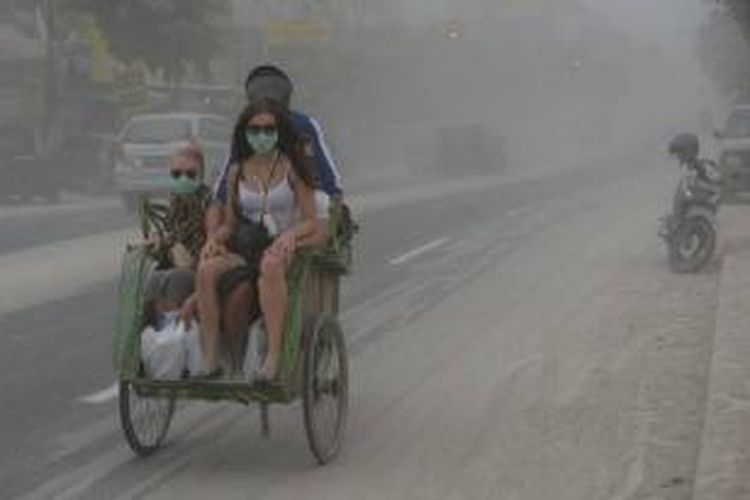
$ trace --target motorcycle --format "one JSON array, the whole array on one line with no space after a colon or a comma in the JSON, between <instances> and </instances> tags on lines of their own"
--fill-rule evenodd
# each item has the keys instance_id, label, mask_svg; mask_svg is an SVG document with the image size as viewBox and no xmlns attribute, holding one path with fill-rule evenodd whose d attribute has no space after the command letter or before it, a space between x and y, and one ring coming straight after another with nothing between
<instances>
[{"instance_id":1,"label":"motorcycle","mask_svg":"<svg viewBox=\"0 0 750 500\"><path fill-rule=\"evenodd\" d=\"M720 189L718 183L710 183L699 180L695 171L688 166L685 173L681 178L674 196L672 213L662 218L659 235L667 244L670 269L677 273L695 273L706 267L713 257L716 247L718 230L717 225L717 218L720 199Z\"/></svg>"}]
</instances>

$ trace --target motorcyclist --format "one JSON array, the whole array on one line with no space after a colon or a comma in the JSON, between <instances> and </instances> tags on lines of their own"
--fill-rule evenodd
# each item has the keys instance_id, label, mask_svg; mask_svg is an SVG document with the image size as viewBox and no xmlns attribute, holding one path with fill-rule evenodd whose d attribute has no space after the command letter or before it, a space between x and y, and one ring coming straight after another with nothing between
<instances>
[{"instance_id":1,"label":"motorcyclist","mask_svg":"<svg viewBox=\"0 0 750 500\"><path fill-rule=\"evenodd\" d=\"M690 187L696 191L696 195L703 197L712 203L718 203L720 195L719 186L721 179L716 164L712 160L699 158L700 148L700 142L697 136L691 132L678 135L670 141L668 149L669 154L677 158L681 166L687 169L689 176ZM675 215L680 214L685 200L676 200Z\"/></svg>"},{"instance_id":2,"label":"motorcyclist","mask_svg":"<svg viewBox=\"0 0 750 500\"><path fill-rule=\"evenodd\" d=\"M715 164L710 160L699 158L700 144L697 135L687 133L678 135L670 141L668 148L669 154L676 157L685 173L681 178L673 199L672 212L661 218L659 235L668 245L670 268L677 273L695 272L706 266L713 256L716 245L716 213L718 209L721 195L719 174Z\"/></svg>"}]
</instances>

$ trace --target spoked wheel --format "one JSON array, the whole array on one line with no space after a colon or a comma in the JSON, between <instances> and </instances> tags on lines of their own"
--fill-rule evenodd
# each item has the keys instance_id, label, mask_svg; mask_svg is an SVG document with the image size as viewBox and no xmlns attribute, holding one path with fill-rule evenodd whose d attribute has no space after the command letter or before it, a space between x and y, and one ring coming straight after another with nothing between
<instances>
[{"instance_id":1,"label":"spoked wheel","mask_svg":"<svg viewBox=\"0 0 750 500\"><path fill-rule=\"evenodd\" d=\"M673 271L680 273L695 272L702 268L709 262L713 255L716 243L716 232L712 223L704 217L694 216L686 219L677 230L670 245L670 265Z\"/></svg>"},{"instance_id":2,"label":"spoked wheel","mask_svg":"<svg viewBox=\"0 0 750 500\"><path fill-rule=\"evenodd\" d=\"M317 319L307 337L304 350L303 395L304 421L310 450L320 464L326 464L336 457L339 451L345 427L348 409L348 367L345 342L338 320L329 316L322 316Z\"/></svg>"},{"instance_id":3,"label":"spoked wheel","mask_svg":"<svg viewBox=\"0 0 750 500\"><path fill-rule=\"evenodd\" d=\"M141 397L131 382L121 381L119 387L119 407L121 424L128 444L135 453L143 457L151 455L161 447L167 434L175 408L175 397Z\"/></svg>"}]
</instances>

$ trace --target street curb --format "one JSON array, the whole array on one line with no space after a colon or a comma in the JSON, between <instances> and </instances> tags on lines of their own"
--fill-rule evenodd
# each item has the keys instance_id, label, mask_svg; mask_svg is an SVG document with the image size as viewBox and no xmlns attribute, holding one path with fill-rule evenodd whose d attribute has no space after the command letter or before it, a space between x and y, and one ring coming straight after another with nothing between
<instances>
[{"instance_id":1,"label":"street curb","mask_svg":"<svg viewBox=\"0 0 750 500\"><path fill-rule=\"evenodd\" d=\"M710 372L704 427L693 496L695 500L750 500L750 206L730 206L722 209L720 229L727 244L720 280L716 326Z\"/></svg>"}]
</instances>

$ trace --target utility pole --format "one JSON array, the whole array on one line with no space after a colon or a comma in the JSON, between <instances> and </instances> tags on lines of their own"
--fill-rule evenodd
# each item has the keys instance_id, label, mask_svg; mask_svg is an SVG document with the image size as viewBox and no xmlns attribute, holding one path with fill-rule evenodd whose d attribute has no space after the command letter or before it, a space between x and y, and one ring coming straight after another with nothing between
<instances>
[{"instance_id":1,"label":"utility pole","mask_svg":"<svg viewBox=\"0 0 750 500\"><path fill-rule=\"evenodd\" d=\"M41 35L45 44L44 101L44 142L48 144L50 138L55 132L54 128L57 121L58 101L57 71L56 36L55 16L53 0L37 0L37 14L40 25Z\"/></svg>"}]
</instances>

